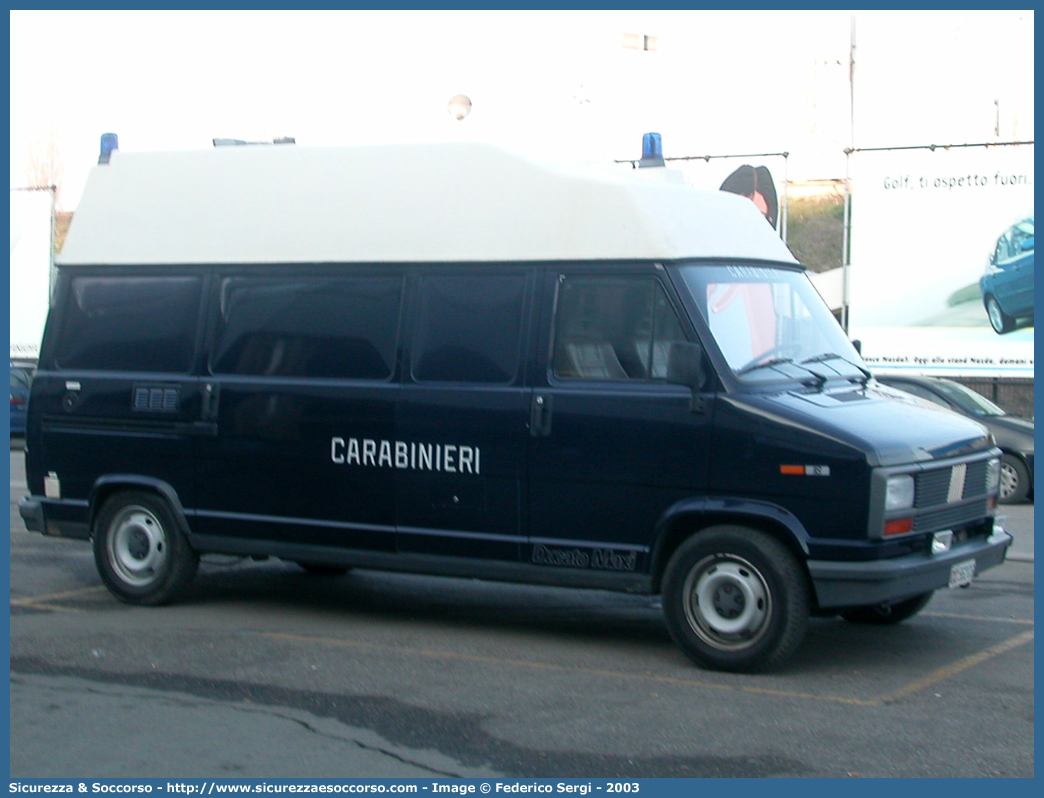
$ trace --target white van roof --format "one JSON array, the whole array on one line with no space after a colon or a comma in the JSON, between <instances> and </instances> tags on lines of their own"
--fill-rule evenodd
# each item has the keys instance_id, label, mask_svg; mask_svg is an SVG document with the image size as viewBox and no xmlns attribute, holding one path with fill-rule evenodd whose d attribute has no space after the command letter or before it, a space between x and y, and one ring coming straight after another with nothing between
<instances>
[{"instance_id":1,"label":"white van roof","mask_svg":"<svg viewBox=\"0 0 1044 798\"><path fill-rule=\"evenodd\" d=\"M792 255L750 200L723 192L698 190L649 175L664 169L618 170L541 163L487 144L444 143L425 145L383 145L343 148L313 147L286 144L217 147L211 150L151 153L113 152L110 162L93 168L58 261L59 265L257 263L564 261L621 259L668 260L696 257L795 262Z\"/></svg>"}]
</instances>

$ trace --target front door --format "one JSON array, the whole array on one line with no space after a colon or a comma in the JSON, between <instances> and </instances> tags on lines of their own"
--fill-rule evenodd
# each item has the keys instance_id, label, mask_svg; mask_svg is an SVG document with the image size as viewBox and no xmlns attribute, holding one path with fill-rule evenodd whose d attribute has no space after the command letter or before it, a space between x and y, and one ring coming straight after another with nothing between
<instances>
[{"instance_id":1,"label":"front door","mask_svg":"<svg viewBox=\"0 0 1044 798\"><path fill-rule=\"evenodd\" d=\"M645 270L551 270L547 277L545 319L551 318L547 385L534 388L534 417L539 419L530 438L530 541L523 560L550 568L575 568L623 572L645 572L658 518L675 502L706 487L709 410L694 410L692 389L666 382L670 345L690 339L660 271L651 267Z\"/></svg>"}]
</instances>

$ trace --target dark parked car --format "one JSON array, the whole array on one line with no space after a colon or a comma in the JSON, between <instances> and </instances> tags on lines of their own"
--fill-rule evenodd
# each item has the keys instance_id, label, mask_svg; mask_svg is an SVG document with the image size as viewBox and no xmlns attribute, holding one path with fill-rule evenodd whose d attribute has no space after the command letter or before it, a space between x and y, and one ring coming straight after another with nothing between
<instances>
[{"instance_id":1,"label":"dark parked car","mask_svg":"<svg viewBox=\"0 0 1044 798\"><path fill-rule=\"evenodd\" d=\"M998 334L1007 333L1014 329L1018 318L1032 317L1034 312L1034 220L1032 214L1006 230L998 239L994 251L990 256L986 272L980 280L980 287L984 303L991 325Z\"/></svg>"},{"instance_id":2,"label":"dark parked car","mask_svg":"<svg viewBox=\"0 0 1044 798\"><path fill-rule=\"evenodd\" d=\"M999 502L1009 504L1020 503L1033 495L1034 449L1034 424L1032 420L1009 414L992 402L969 388L953 381L942 378L886 375L876 377L881 382L974 419L989 429L1003 453Z\"/></svg>"},{"instance_id":3,"label":"dark parked car","mask_svg":"<svg viewBox=\"0 0 1044 798\"><path fill-rule=\"evenodd\" d=\"M32 367L27 365L17 365L12 363L10 367L10 435L21 436L25 434L26 424L26 414L33 371Z\"/></svg>"}]
</instances>

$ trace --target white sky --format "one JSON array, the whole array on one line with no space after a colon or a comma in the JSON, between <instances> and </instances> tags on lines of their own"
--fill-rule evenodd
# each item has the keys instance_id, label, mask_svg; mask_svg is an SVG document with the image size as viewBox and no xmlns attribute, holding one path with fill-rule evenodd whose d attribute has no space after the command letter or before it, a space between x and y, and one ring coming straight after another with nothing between
<instances>
[{"instance_id":1,"label":"white sky","mask_svg":"<svg viewBox=\"0 0 1044 798\"><path fill-rule=\"evenodd\" d=\"M73 210L104 131L117 132L123 151L209 148L214 137L263 140L292 135L300 146L467 138L482 139L539 155L603 159L639 157L643 132L659 131L667 156L788 152L791 179L843 177L851 137L848 72L852 12L572 11L429 12L299 11L11 11L11 186L26 186L26 158L32 145L54 138L64 167L63 206ZM857 12L855 145L863 147L1033 139L1033 11L895 12ZM624 32L658 36L658 51L642 52L622 48ZM474 110L462 123L450 119L446 104L458 92L470 96Z\"/></svg>"}]
</instances>

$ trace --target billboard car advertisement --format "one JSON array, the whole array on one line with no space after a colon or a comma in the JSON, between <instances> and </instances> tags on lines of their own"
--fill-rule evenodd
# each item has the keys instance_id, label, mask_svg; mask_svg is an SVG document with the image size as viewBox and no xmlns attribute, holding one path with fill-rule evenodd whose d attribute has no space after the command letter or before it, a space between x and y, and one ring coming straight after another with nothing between
<instances>
[{"instance_id":1,"label":"billboard car advertisement","mask_svg":"<svg viewBox=\"0 0 1044 798\"><path fill-rule=\"evenodd\" d=\"M853 190L848 312L850 337L861 341L864 358L874 370L961 376L1032 377L1034 340L1033 195L1033 145L1017 145L856 151L852 156Z\"/></svg>"}]
</instances>

